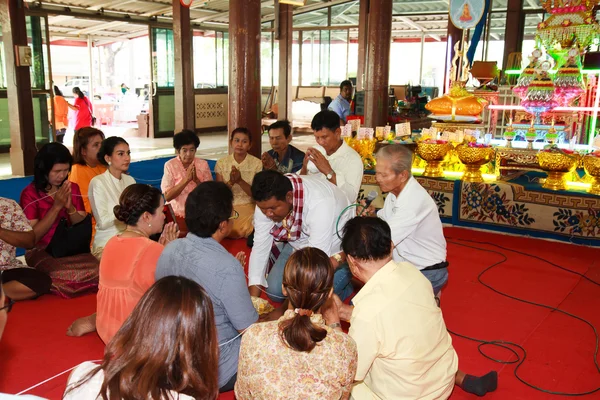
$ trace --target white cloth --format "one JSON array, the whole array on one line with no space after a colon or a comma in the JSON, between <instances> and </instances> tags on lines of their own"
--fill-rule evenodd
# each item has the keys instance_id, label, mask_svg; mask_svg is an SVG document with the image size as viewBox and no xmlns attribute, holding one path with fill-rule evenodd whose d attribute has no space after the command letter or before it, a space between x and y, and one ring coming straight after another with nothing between
<instances>
[{"instance_id":1,"label":"white cloth","mask_svg":"<svg viewBox=\"0 0 600 400\"><path fill-rule=\"evenodd\" d=\"M329 162L336 175L337 186L345 193L350 203L356 202L361 185L364 171L364 166L360 155L342 140L342 145L336 152L329 156L326 153L325 149L319 145L313 147L321 152ZM311 160L307 165L307 171L309 175L319 175L322 179L327 180L326 175L320 172Z\"/></svg>"},{"instance_id":2,"label":"white cloth","mask_svg":"<svg viewBox=\"0 0 600 400\"><path fill-rule=\"evenodd\" d=\"M302 215L302 233L298 240L288 242L294 250L310 247L315 247L320 249L330 256L339 252L341 247L341 241L337 234L336 225L339 216L338 228L341 235L346 222L355 216L354 208L347 209L342 215L343 210L350 204L342 191L334 185L317 177L307 176L302 176L304 191L304 203ZM274 239L270 232L275 223L264 215L257 206L254 216L255 238L249 262L249 286L256 285L268 287L266 277L268 261Z\"/></svg>"},{"instance_id":3,"label":"white cloth","mask_svg":"<svg viewBox=\"0 0 600 400\"><path fill-rule=\"evenodd\" d=\"M115 206L119 204L119 198L124 189L129 186L136 183L133 177L122 173L120 180L114 177L108 169L102 174L94 177L90 182L88 192L88 196L92 210L96 223L96 232L93 244L93 251L104 247L108 240L120 232L125 229L125 224L117 220L113 210Z\"/></svg>"},{"instance_id":4,"label":"white cloth","mask_svg":"<svg viewBox=\"0 0 600 400\"><path fill-rule=\"evenodd\" d=\"M414 265L420 270L427 267L446 261L446 243L441 222L436 204L429 194L412 175L397 198L393 193L388 193L384 206L378 213L378 217L386 221L390 225L394 245L393 258L396 262L408 261Z\"/></svg>"},{"instance_id":5,"label":"white cloth","mask_svg":"<svg viewBox=\"0 0 600 400\"><path fill-rule=\"evenodd\" d=\"M40 397L32 395L18 395L20 396L15 395L0 393L0 400L45 400L45 398Z\"/></svg>"},{"instance_id":6,"label":"white cloth","mask_svg":"<svg viewBox=\"0 0 600 400\"><path fill-rule=\"evenodd\" d=\"M73 370L69 378L63 400L95 399L99 399L103 398L99 394L104 378L104 373L102 369L97 373L84 384L69 392L69 389L80 381L91 371L98 367L98 365L88 361L81 364ZM193 397L183 394L179 394L174 391L170 391L171 397L173 399L186 400L193 400Z\"/></svg>"}]
</instances>

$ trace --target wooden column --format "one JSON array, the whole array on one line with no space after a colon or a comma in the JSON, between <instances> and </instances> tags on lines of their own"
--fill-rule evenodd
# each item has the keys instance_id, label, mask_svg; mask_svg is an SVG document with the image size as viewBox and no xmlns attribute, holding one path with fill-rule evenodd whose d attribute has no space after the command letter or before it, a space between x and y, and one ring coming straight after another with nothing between
<instances>
[{"instance_id":1,"label":"wooden column","mask_svg":"<svg viewBox=\"0 0 600 400\"><path fill-rule=\"evenodd\" d=\"M367 68L367 77L365 87L365 126L370 127L383 126L387 123L389 100L388 91L392 17L392 0L378 0L370 3L369 17L368 21Z\"/></svg>"},{"instance_id":2,"label":"wooden column","mask_svg":"<svg viewBox=\"0 0 600 400\"><path fill-rule=\"evenodd\" d=\"M454 45L462 40L463 30L458 28L452 24L449 16L448 18L447 39L446 44L447 42L446 52L444 56L446 57L444 61L445 62L444 79L444 87L443 89L445 93L448 81L450 78L449 74L452 67L452 60L455 54Z\"/></svg>"},{"instance_id":3,"label":"wooden column","mask_svg":"<svg viewBox=\"0 0 600 400\"><path fill-rule=\"evenodd\" d=\"M292 96L291 92L292 86L292 50L293 34L292 30L293 18L293 10L291 5L285 4L279 4L279 0L275 0L275 12L276 18L275 33L276 37L279 41L279 71L278 94L278 120L291 119L291 114Z\"/></svg>"},{"instance_id":4,"label":"wooden column","mask_svg":"<svg viewBox=\"0 0 600 400\"><path fill-rule=\"evenodd\" d=\"M229 34L230 62L229 85L229 113L228 124L229 132L238 127L245 127L249 129L252 135L252 146L249 152L256 157L261 157L261 113L260 58L260 26L261 16L260 12L261 0L229 0Z\"/></svg>"},{"instance_id":5,"label":"wooden column","mask_svg":"<svg viewBox=\"0 0 600 400\"><path fill-rule=\"evenodd\" d=\"M37 152L35 138L35 132L33 106L30 75L30 67L26 66L17 67L16 61L15 46L28 46L25 13L25 6L22 0L0 0L0 20L5 51L5 63L7 78L7 94L9 99L8 106L11 141L10 158L13 175L32 175L34 171L34 158Z\"/></svg>"},{"instance_id":6,"label":"wooden column","mask_svg":"<svg viewBox=\"0 0 600 400\"><path fill-rule=\"evenodd\" d=\"M504 53L502 69L505 71L510 54L514 52L520 52L522 49L523 34L524 28L525 16L523 12L523 0L508 0L507 7L507 13L505 33L505 38ZM523 59L526 59L528 55L523 55Z\"/></svg>"},{"instance_id":7,"label":"wooden column","mask_svg":"<svg viewBox=\"0 0 600 400\"><path fill-rule=\"evenodd\" d=\"M195 105L194 90L193 67L193 54L192 31L190 19L190 11L188 7L183 6L179 0L173 0L173 29L174 51L175 85L174 89L175 107L175 133L179 132L184 129L195 131Z\"/></svg>"},{"instance_id":8,"label":"wooden column","mask_svg":"<svg viewBox=\"0 0 600 400\"><path fill-rule=\"evenodd\" d=\"M366 80L367 47L367 33L368 25L369 3L370 0L360 0L359 10L358 45L358 61L357 76L356 91L363 91Z\"/></svg>"}]
</instances>

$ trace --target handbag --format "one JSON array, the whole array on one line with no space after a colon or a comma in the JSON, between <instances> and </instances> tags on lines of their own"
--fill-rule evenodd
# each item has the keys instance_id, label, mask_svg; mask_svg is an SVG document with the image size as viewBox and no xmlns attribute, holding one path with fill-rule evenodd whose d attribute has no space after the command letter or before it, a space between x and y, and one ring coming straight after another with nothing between
<instances>
[{"instance_id":1,"label":"handbag","mask_svg":"<svg viewBox=\"0 0 600 400\"><path fill-rule=\"evenodd\" d=\"M83 220L75 224L69 225L67 219L63 217L60 221L50 242L45 251L54 258L60 258L82 254L90 253L90 244L92 237L92 222L91 215L88 214Z\"/></svg>"},{"instance_id":2,"label":"handbag","mask_svg":"<svg viewBox=\"0 0 600 400\"><path fill-rule=\"evenodd\" d=\"M89 99L86 98L86 103L88 106L88 110L90 114L91 118L91 126L95 126L97 121L95 116L93 114L91 109L91 105Z\"/></svg>"}]
</instances>

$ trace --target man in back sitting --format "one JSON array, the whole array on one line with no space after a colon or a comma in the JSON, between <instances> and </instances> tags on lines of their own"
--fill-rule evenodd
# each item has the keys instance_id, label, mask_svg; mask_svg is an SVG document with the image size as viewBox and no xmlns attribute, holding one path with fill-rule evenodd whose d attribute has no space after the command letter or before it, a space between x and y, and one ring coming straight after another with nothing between
<instances>
[{"instance_id":1,"label":"man in back sitting","mask_svg":"<svg viewBox=\"0 0 600 400\"><path fill-rule=\"evenodd\" d=\"M233 390L237 376L238 357L241 340L240 333L258 320L258 314L253 306L247 289L244 271L239 262L219 243L231 233L232 221L237 217L233 209L233 195L231 189L223 182L208 181L200 184L188 195L185 208L185 219L189 232L186 238L175 240L167 245L158 262L156 270L156 280L172 275L185 277L199 283L206 291L212 300L219 343L219 384L221 392Z\"/></svg>"},{"instance_id":2,"label":"man in back sitting","mask_svg":"<svg viewBox=\"0 0 600 400\"><path fill-rule=\"evenodd\" d=\"M289 143L292 141L292 128L289 121L285 120L280 120L270 125L268 129L269 141L272 149L262 154L262 163L265 170L271 169L284 173L296 173L301 169L305 155L306 154Z\"/></svg>"}]
</instances>

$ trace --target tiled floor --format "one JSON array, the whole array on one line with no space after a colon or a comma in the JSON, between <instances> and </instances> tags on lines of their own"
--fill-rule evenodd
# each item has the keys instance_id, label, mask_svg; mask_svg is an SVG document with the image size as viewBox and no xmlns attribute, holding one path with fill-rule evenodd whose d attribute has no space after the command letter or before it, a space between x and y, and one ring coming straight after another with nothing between
<instances>
[{"instance_id":1,"label":"tiled floor","mask_svg":"<svg viewBox=\"0 0 600 400\"><path fill-rule=\"evenodd\" d=\"M149 139L136 137L137 129L128 126L110 127L103 126L102 129L106 136L122 136L129 142L132 153L132 160L137 161L167 156L175 154L172 144L172 138ZM227 154L228 150L227 132L223 131L222 132L202 133L200 137L201 142L197 154L198 157L217 160ZM10 158L8 153L4 153L0 155L0 179L7 179L13 177L10 164ZM314 136L311 134L299 134L294 136L293 144L297 147L303 150L315 144ZM262 140L262 148L264 152L270 148L268 136L263 135ZM65 145L70 148L72 141L72 133L65 136Z\"/></svg>"}]
</instances>

